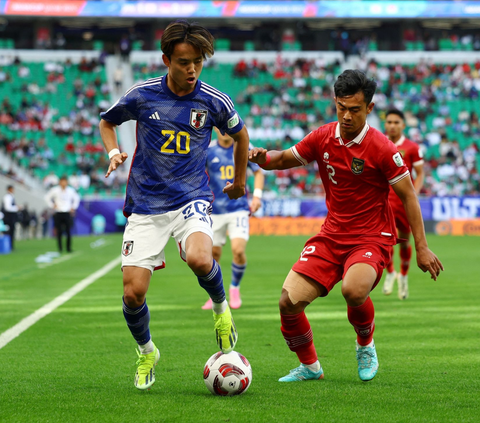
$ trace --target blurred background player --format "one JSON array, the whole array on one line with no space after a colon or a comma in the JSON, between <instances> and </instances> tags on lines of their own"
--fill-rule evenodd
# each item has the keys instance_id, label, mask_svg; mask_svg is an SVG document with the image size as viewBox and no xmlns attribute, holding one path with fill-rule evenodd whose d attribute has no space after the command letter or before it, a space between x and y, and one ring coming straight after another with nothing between
<instances>
[{"instance_id":1,"label":"blurred background player","mask_svg":"<svg viewBox=\"0 0 480 423\"><path fill-rule=\"evenodd\" d=\"M131 119L137 121L137 144L128 181L124 210L129 219L124 232L122 252L123 286L123 309L125 320L139 348L134 385L141 390L149 389L155 381L155 367L160 357L160 352L153 342L150 333L150 313L145 299L153 271L165 267L164 249L170 237L175 237L181 256L196 276L200 286L206 290L213 302L213 316L217 344L224 353L232 352L237 340L237 332L226 298L220 266L212 257L213 235L210 213L213 197L205 170L208 146L211 140L212 127L216 126L233 137L235 141L235 171L233 183L227 183L223 190L232 200L245 196L245 188L249 141L248 133L229 96L199 80L205 59L214 53L214 39L210 32L200 25L183 21L176 21L167 26L161 38L162 59L169 73L135 85L108 110L101 114L100 130L103 142L110 158L110 164L106 176L123 164L129 155L119 150L115 127Z\"/></svg>"},{"instance_id":2,"label":"blurred background player","mask_svg":"<svg viewBox=\"0 0 480 423\"><path fill-rule=\"evenodd\" d=\"M232 309L237 309L241 306L240 285L247 266L246 247L249 237L249 216L257 211L261 206L261 201L264 183L264 177L263 172L257 164L249 161L248 168L254 173L254 188L252 200L249 207L247 195L233 202L222 191L227 182L232 183L234 174L234 139L227 134L223 134L215 127L213 127L218 139L212 141L207 151L207 169L210 180L209 185L214 195L213 209L212 214L214 236L213 241L213 258L219 263L222 253L222 249L225 244L227 231L230 239L232 252L231 277L231 284L229 290L229 304ZM210 298L201 309L212 309L212 302Z\"/></svg>"},{"instance_id":3,"label":"blurred background player","mask_svg":"<svg viewBox=\"0 0 480 423\"><path fill-rule=\"evenodd\" d=\"M59 185L51 188L47 193L45 197L45 201L50 208L54 210L54 214L53 216L56 233L59 252L63 252L62 237L64 231L66 235L66 246L67 252L72 252L71 243L71 232L73 219L80 202L80 197L74 188L68 185L68 180L66 176L62 176L59 181Z\"/></svg>"},{"instance_id":4,"label":"blurred background player","mask_svg":"<svg viewBox=\"0 0 480 423\"><path fill-rule=\"evenodd\" d=\"M398 297L401 301L407 299L409 294L408 285L408 274L412 253L412 248L410 244L411 229L402 202L395 192L390 186L389 203L393 210L395 218L395 222L399 238L405 240L400 243L399 251L401 262L399 274L394 270L394 254L392 246L392 252L391 259L387 265L387 272L382 291L386 296L392 293L395 281L398 280ZM386 135L396 146L410 172L415 191L418 196L423 186L424 178L424 163L422 150L418 144L406 138L403 132L406 127L404 113L396 109L392 109L387 112L386 116L385 127ZM413 172L415 171L415 179Z\"/></svg>"}]
</instances>

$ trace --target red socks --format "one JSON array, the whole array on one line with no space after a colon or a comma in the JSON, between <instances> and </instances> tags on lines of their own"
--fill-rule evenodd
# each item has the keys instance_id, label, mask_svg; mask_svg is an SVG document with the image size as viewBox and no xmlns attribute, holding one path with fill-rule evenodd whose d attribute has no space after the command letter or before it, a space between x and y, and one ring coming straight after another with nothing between
<instances>
[{"instance_id":1,"label":"red socks","mask_svg":"<svg viewBox=\"0 0 480 423\"><path fill-rule=\"evenodd\" d=\"M313 342L313 336L310 324L304 312L293 315L285 315L281 314L281 330L285 340L290 350L296 353L300 362L307 365L315 363L318 359L316 351ZM357 334L357 343L362 346L368 345L372 341L375 324L374 323L374 306L369 296L366 301L361 305L356 307L347 306L348 314L348 320L353 326Z\"/></svg>"},{"instance_id":2,"label":"red socks","mask_svg":"<svg viewBox=\"0 0 480 423\"><path fill-rule=\"evenodd\" d=\"M394 250L392 246L391 249L391 258L389 262L387 264L386 268L388 273L391 273L395 271L394 266Z\"/></svg>"},{"instance_id":3,"label":"red socks","mask_svg":"<svg viewBox=\"0 0 480 423\"><path fill-rule=\"evenodd\" d=\"M369 344L372 340L375 326L374 321L374 306L369 296L366 301L362 305L354 307L348 306L347 307L348 320L353 326L357 335L357 341L359 345L364 346Z\"/></svg>"},{"instance_id":4,"label":"red socks","mask_svg":"<svg viewBox=\"0 0 480 423\"><path fill-rule=\"evenodd\" d=\"M310 324L304 312L293 315L285 315L281 314L281 330L285 340L290 350L296 353L300 362L307 365L315 363L318 359L316 351L313 342L313 336Z\"/></svg>"},{"instance_id":5,"label":"red socks","mask_svg":"<svg viewBox=\"0 0 480 423\"><path fill-rule=\"evenodd\" d=\"M412 253L412 248L410 244L406 249L404 249L400 248L401 266L401 274L403 275L407 275L410 266L410 262Z\"/></svg>"}]
</instances>

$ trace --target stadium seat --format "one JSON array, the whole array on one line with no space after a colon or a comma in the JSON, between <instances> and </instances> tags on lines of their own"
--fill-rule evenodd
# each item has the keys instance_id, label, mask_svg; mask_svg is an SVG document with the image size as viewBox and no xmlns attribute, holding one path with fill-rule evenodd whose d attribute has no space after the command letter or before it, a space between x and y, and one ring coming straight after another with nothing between
<instances>
[{"instance_id":1,"label":"stadium seat","mask_svg":"<svg viewBox=\"0 0 480 423\"><path fill-rule=\"evenodd\" d=\"M220 51L229 51L231 43L229 39L222 39L220 38L215 40L215 50Z\"/></svg>"}]
</instances>

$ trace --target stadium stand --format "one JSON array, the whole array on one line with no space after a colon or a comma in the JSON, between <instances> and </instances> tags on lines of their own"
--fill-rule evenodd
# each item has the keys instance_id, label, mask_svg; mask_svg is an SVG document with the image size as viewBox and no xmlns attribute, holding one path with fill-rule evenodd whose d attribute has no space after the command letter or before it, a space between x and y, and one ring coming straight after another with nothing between
<instances>
[{"instance_id":1,"label":"stadium stand","mask_svg":"<svg viewBox=\"0 0 480 423\"><path fill-rule=\"evenodd\" d=\"M378 63L374 60L360 60L357 65L378 81L379 87L375 100L376 112L381 120L388 108L395 107L406 111L407 135L422 146L426 160L427 179L422 193L426 195L467 195L479 192L480 173L480 128L476 107L480 85L480 59L473 63L445 64L422 61L412 65L399 63L392 65ZM205 68L201 78L228 93L235 101L237 109L247 123L252 144L270 149L281 149L290 147L304 137L308 132L322 124L336 120L331 88L335 77L340 71L340 62L326 63L321 59L304 59L288 60L279 55L274 63L263 63L254 59L249 61L241 60L234 64L218 63ZM288 171L268 172L266 186L277 195L298 196L323 193L320 181L313 170L296 169ZM137 81L156 76L166 71L161 65L133 64L134 77Z\"/></svg>"},{"instance_id":2,"label":"stadium stand","mask_svg":"<svg viewBox=\"0 0 480 423\"><path fill-rule=\"evenodd\" d=\"M125 181L112 180L111 185L106 185L104 174L107 163L102 145L98 135L98 113L110 105L109 90L104 66L96 60L83 58L79 63L73 64L68 59L42 62L24 62L17 59L9 61L5 59L0 68L0 86L3 94L0 106L0 146L12 157L15 162L32 171L35 176L46 181L45 188L49 188L47 174L69 175L71 184L77 188L82 195L95 194L102 196L109 195L122 195Z\"/></svg>"},{"instance_id":3,"label":"stadium stand","mask_svg":"<svg viewBox=\"0 0 480 423\"><path fill-rule=\"evenodd\" d=\"M480 60L454 63L440 55L434 60L417 60L412 65L399 60L395 63L364 57L345 63L333 56L326 59L319 53L291 52L270 55L264 62L254 57L267 57L260 52L250 51L251 55L228 53L230 60L218 53L223 60L210 60L203 70L202 79L230 95L248 126L252 144L271 149L287 148L302 139L308 132L322 124L336 119L332 98L332 86L336 76L347 66L361 67L379 82L379 88L375 100L379 123L388 108L394 106L406 112L408 137L421 144L425 154L427 177L423 195L467 195L479 192L480 148L480 125L475 105L480 91ZM125 179L120 175L112 180L103 178L107 163L97 130L98 112L110 105L115 97L110 95L105 67L96 60L85 58L75 65L65 58L42 62L5 61L0 63L0 86L4 94L0 107L0 146L19 164L30 170L48 186L51 174L68 174L71 182L83 196L123 196ZM291 171L267 173L267 198L279 195L299 196L324 194L315 169L296 169ZM165 73L166 69L158 58L154 61L133 60L131 64L135 83ZM410 53L422 55L422 50Z\"/></svg>"}]
</instances>

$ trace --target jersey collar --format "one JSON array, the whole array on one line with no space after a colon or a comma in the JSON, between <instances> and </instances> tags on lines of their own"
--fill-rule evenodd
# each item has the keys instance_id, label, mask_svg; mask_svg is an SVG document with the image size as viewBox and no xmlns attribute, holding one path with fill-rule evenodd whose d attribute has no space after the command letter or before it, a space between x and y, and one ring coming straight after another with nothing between
<instances>
[{"instance_id":1,"label":"jersey collar","mask_svg":"<svg viewBox=\"0 0 480 423\"><path fill-rule=\"evenodd\" d=\"M167 80L168 74L162 78L161 83L163 89L166 94L176 100L189 100L196 96L197 94L200 90L202 84L200 80L197 80L197 82L195 88L192 92L188 94L183 96L179 96L172 92L169 88L167 84Z\"/></svg>"},{"instance_id":2,"label":"jersey collar","mask_svg":"<svg viewBox=\"0 0 480 423\"><path fill-rule=\"evenodd\" d=\"M401 146L405 140L406 139L404 135L402 133L402 135L399 139L395 144L397 146Z\"/></svg>"},{"instance_id":3,"label":"jersey collar","mask_svg":"<svg viewBox=\"0 0 480 423\"><path fill-rule=\"evenodd\" d=\"M341 145L345 145L349 147L355 143L355 144L359 144L362 142L370 128L367 122L365 124L362 130L357 137L350 141L346 144L343 141L340 134L340 126L338 122L337 123L335 133L335 138L338 139Z\"/></svg>"}]
</instances>

